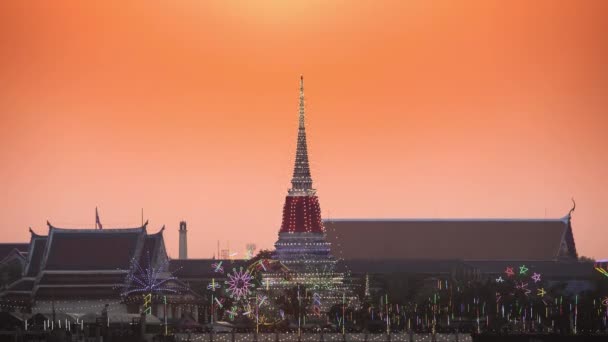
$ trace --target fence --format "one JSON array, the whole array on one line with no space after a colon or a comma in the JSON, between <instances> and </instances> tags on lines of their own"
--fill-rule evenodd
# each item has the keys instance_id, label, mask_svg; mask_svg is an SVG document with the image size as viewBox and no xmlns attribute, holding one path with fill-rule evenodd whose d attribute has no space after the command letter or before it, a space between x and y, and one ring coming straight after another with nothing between
<instances>
[{"instance_id":1,"label":"fence","mask_svg":"<svg viewBox=\"0 0 608 342\"><path fill-rule=\"evenodd\" d=\"M295 333L262 333L258 334L246 333L219 333L207 334L177 334L175 337L177 342L283 342L472 342L471 335L461 334L417 334L397 333L388 335L384 334L347 333L343 335L338 333L303 333L299 335Z\"/></svg>"}]
</instances>

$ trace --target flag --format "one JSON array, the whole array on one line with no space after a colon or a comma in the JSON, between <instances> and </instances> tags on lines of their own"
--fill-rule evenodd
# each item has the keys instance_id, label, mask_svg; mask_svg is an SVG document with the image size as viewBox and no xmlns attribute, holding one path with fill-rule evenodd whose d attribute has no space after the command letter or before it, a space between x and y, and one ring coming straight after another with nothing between
<instances>
[{"instance_id":1,"label":"flag","mask_svg":"<svg viewBox=\"0 0 608 342\"><path fill-rule=\"evenodd\" d=\"M100 220L98 213L97 206L96 208L96 228L101 229L103 228L101 223Z\"/></svg>"}]
</instances>

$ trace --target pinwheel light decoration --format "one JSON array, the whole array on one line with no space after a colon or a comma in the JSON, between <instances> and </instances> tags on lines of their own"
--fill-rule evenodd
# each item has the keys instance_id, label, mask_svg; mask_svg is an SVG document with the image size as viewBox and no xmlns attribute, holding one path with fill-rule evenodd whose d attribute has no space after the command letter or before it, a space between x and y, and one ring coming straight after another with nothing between
<instances>
[{"instance_id":1,"label":"pinwheel light decoration","mask_svg":"<svg viewBox=\"0 0 608 342\"><path fill-rule=\"evenodd\" d=\"M224 283L228 286L227 290L231 297L237 300L244 298L251 293L251 289L256 286L252 282L252 277L250 273L246 270L245 271L241 266L238 270L233 268L233 272L228 274L228 280Z\"/></svg>"}]
</instances>

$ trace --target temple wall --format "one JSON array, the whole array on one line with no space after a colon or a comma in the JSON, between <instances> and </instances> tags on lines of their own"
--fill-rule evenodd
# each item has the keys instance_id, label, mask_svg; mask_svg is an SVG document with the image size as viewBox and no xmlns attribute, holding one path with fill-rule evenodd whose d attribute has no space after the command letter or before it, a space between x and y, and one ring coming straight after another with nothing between
<instances>
[{"instance_id":1,"label":"temple wall","mask_svg":"<svg viewBox=\"0 0 608 342\"><path fill-rule=\"evenodd\" d=\"M80 314L93 313L100 314L104 308L105 304L109 304L108 309L108 313L127 313L127 306L119 302L115 299L99 299L95 300L59 300L55 301L47 300L38 300L32 308L32 313L51 313L54 306L55 312L69 313L74 314Z\"/></svg>"}]
</instances>

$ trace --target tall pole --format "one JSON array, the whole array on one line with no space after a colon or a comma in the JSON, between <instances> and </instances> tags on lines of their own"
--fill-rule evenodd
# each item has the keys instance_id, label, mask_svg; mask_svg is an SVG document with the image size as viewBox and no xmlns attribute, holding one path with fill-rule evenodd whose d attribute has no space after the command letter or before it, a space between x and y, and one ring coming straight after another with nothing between
<instances>
[{"instance_id":1,"label":"tall pole","mask_svg":"<svg viewBox=\"0 0 608 342\"><path fill-rule=\"evenodd\" d=\"M344 336L345 332L345 292L343 292L343 306L342 327L342 333Z\"/></svg>"},{"instance_id":2,"label":"tall pole","mask_svg":"<svg viewBox=\"0 0 608 342\"><path fill-rule=\"evenodd\" d=\"M165 336L169 335L168 334L167 317L167 301L166 296L167 295L163 296L164 302L164 316L165 332ZM143 214L142 215L142 221L143 219ZM142 213L143 213L143 209L142 208Z\"/></svg>"},{"instance_id":3,"label":"tall pole","mask_svg":"<svg viewBox=\"0 0 608 342\"><path fill-rule=\"evenodd\" d=\"M385 296L385 302L386 320L387 320L386 325L387 331L387 335L390 334L389 321L390 321L389 316L388 296L388 294L387 293Z\"/></svg>"},{"instance_id":4,"label":"tall pole","mask_svg":"<svg viewBox=\"0 0 608 342\"><path fill-rule=\"evenodd\" d=\"M256 297L256 334L259 334L259 304L257 294Z\"/></svg>"}]
</instances>

